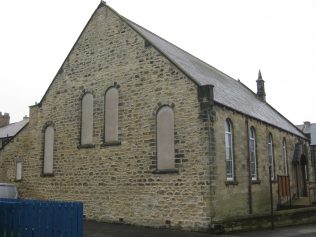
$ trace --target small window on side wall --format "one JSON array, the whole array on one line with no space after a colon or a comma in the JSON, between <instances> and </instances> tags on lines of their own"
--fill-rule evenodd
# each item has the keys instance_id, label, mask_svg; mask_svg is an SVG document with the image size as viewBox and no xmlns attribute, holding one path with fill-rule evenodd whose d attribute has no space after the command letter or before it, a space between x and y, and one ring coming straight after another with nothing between
<instances>
[{"instance_id":1,"label":"small window on side wall","mask_svg":"<svg viewBox=\"0 0 316 237\"><path fill-rule=\"evenodd\" d=\"M168 106L163 106L158 110L156 119L157 121L157 170L164 171L175 170L175 165L174 142L174 113L172 108Z\"/></svg>"},{"instance_id":2,"label":"small window on side wall","mask_svg":"<svg viewBox=\"0 0 316 237\"><path fill-rule=\"evenodd\" d=\"M110 87L105 94L105 108L104 129L104 139L105 145L113 145L120 144L118 137L118 113L119 97L119 93L116 87Z\"/></svg>"},{"instance_id":3,"label":"small window on side wall","mask_svg":"<svg viewBox=\"0 0 316 237\"><path fill-rule=\"evenodd\" d=\"M225 148L226 166L226 177L227 181L234 181L234 166L233 147L233 135L232 124L230 120L228 119L226 119L225 124Z\"/></svg>"},{"instance_id":4,"label":"small window on side wall","mask_svg":"<svg viewBox=\"0 0 316 237\"><path fill-rule=\"evenodd\" d=\"M271 132L268 137L268 157L269 165L271 168L271 180L275 180L276 176L275 175L275 166L274 155L273 138Z\"/></svg>"},{"instance_id":5,"label":"small window on side wall","mask_svg":"<svg viewBox=\"0 0 316 237\"><path fill-rule=\"evenodd\" d=\"M249 145L250 163L250 168L251 176L252 180L256 180L258 179L257 168L256 148L256 136L255 129L252 127L251 126L249 133Z\"/></svg>"},{"instance_id":6,"label":"small window on side wall","mask_svg":"<svg viewBox=\"0 0 316 237\"><path fill-rule=\"evenodd\" d=\"M44 161L43 174L46 175L52 175L53 173L53 169L54 151L54 130L53 126L49 126L45 129L44 142Z\"/></svg>"},{"instance_id":7,"label":"small window on side wall","mask_svg":"<svg viewBox=\"0 0 316 237\"><path fill-rule=\"evenodd\" d=\"M16 164L16 181L21 181L22 179L22 161L17 161Z\"/></svg>"},{"instance_id":8,"label":"small window on side wall","mask_svg":"<svg viewBox=\"0 0 316 237\"><path fill-rule=\"evenodd\" d=\"M93 96L91 93L87 93L83 95L81 103L81 146L85 146L87 147L92 145L93 141Z\"/></svg>"}]
</instances>

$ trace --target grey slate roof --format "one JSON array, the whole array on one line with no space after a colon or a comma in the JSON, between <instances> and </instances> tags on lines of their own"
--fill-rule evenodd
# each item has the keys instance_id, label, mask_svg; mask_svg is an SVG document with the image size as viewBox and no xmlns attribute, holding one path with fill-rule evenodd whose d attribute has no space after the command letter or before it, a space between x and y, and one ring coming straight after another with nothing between
<instances>
[{"instance_id":1,"label":"grey slate roof","mask_svg":"<svg viewBox=\"0 0 316 237\"><path fill-rule=\"evenodd\" d=\"M299 136L305 138L301 131L296 128L293 124L268 104L257 98L256 94L243 84L197 58L151 32L129 20L121 16L121 18L143 37L153 45L157 49L161 52L179 68L193 80L197 85L206 85L210 84L214 86L214 98L215 102L233 109L237 111L267 123Z\"/></svg>"},{"instance_id":2,"label":"grey slate roof","mask_svg":"<svg viewBox=\"0 0 316 237\"><path fill-rule=\"evenodd\" d=\"M1 127L0 130L0 139L2 138L15 136L29 121L29 119L27 118L22 119L24 120L14 123L10 124L4 127Z\"/></svg>"}]
</instances>

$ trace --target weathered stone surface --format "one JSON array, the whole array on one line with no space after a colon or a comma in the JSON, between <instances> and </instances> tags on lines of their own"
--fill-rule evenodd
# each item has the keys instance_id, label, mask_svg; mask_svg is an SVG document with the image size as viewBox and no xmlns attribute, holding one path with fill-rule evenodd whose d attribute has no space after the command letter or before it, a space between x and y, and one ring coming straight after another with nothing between
<instances>
[{"instance_id":1,"label":"weathered stone surface","mask_svg":"<svg viewBox=\"0 0 316 237\"><path fill-rule=\"evenodd\" d=\"M145 40L133 30L115 13L107 7L99 7L94 14L39 105L30 107L30 123L17 137L0 152L0 182L14 182L16 171L15 158L19 157L23 163L23 180L17 184L22 197L28 198L83 201L85 214L88 219L153 226L164 226L189 229L208 229L213 222L237 215L247 215L249 207L246 120L256 129L257 141L258 174L261 182L257 184L252 184L252 207L254 213L263 213L269 211L267 135L269 131L273 134L275 146L276 174L282 172L281 144L284 137L287 139L289 160L298 138L286 132L218 105L214 105L211 120L201 110L197 93L199 87L155 48L145 44ZM154 173L157 169L157 112L162 105L170 106L174 114L174 157L176 173ZM105 127L105 91L116 84L119 96L118 113L118 142L104 146L107 131ZM224 130L224 122L228 118L233 122L235 171L236 183L232 184L225 183L226 177ZM49 120L54 124L53 162L54 176L42 176L44 167L45 127ZM82 95L89 91L93 97L93 104L89 98L88 122L93 118L92 129L82 134ZM94 144L88 149L83 149L79 144Z\"/></svg>"}]
</instances>

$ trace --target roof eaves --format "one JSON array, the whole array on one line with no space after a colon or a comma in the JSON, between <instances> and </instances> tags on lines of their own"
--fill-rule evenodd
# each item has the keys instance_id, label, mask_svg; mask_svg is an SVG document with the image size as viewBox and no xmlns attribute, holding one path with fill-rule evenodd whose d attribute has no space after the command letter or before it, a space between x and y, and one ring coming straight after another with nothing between
<instances>
[{"instance_id":1,"label":"roof eaves","mask_svg":"<svg viewBox=\"0 0 316 237\"><path fill-rule=\"evenodd\" d=\"M281 130L288 133L293 134L295 136L299 136L296 134L292 133L292 132L277 126L273 124L267 122L256 117L250 115L231 107L221 103L217 101L214 101L215 105L216 103L217 105L228 109L234 111L247 117L258 121L260 122L268 125ZM305 135L304 133L300 132L302 136L299 137L306 139L304 140L309 140Z\"/></svg>"}]
</instances>

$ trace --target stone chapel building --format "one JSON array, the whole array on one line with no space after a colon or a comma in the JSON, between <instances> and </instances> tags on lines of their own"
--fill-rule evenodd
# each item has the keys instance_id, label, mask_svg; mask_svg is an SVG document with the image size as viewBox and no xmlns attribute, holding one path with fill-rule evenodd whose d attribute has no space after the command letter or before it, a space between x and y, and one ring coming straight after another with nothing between
<instances>
[{"instance_id":1,"label":"stone chapel building","mask_svg":"<svg viewBox=\"0 0 316 237\"><path fill-rule=\"evenodd\" d=\"M166 226L196 230L208 229L215 223L224 223L227 218L268 213L270 206L268 169L272 167L273 190L275 195L277 191L277 175L289 175L294 183L292 164L296 145L305 146L308 142L304 134L288 120L266 102L263 78L260 72L257 80L258 90L255 94L248 87L140 26L120 15L102 1L86 25L40 102L30 107L29 124L0 151L0 182L16 182L21 196L27 198L83 201L86 218L101 221L126 223L150 226ZM292 188L293 195L305 188L293 183ZM300 179L309 180L308 171L306 177L301 175ZM299 155L308 151L301 149ZM307 161L307 171L311 167Z\"/></svg>"}]
</instances>

